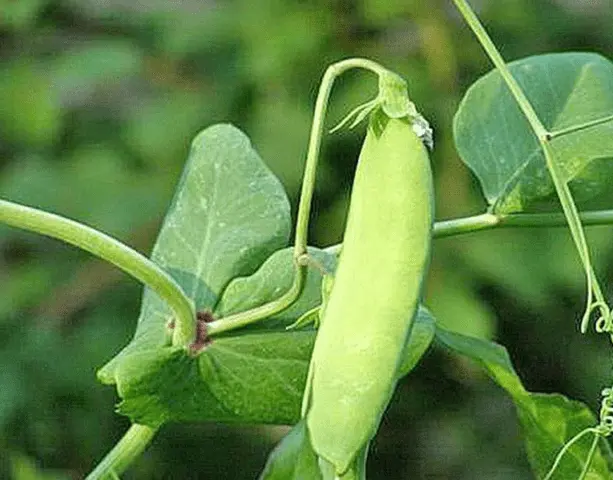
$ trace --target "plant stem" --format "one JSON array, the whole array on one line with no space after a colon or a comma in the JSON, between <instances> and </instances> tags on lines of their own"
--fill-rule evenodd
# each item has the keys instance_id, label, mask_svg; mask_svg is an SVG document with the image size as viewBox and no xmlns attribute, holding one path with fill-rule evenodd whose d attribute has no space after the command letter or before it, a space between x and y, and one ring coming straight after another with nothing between
<instances>
[{"instance_id":1,"label":"plant stem","mask_svg":"<svg viewBox=\"0 0 613 480\"><path fill-rule=\"evenodd\" d=\"M441 238L496 228L531 228L554 227L563 227L568 226L565 214L559 213L523 214L498 214L486 213L473 216L435 222L433 233L433 238ZM608 225L613 224L613 210L600 210L579 213L579 217L584 226Z\"/></svg>"},{"instance_id":2,"label":"plant stem","mask_svg":"<svg viewBox=\"0 0 613 480\"><path fill-rule=\"evenodd\" d=\"M152 440L158 429L136 424L133 424L119 441L112 449L86 478L86 480L110 480L116 478L124 472L138 456L140 456Z\"/></svg>"},{"instance_id":3,"label":"plant stem","mask_svg":"<svg viewBox=\"0 0 613 480\"><path fill-rule=\"evenodd\" d=\"M594 438L589 451L588 456L586 460L583 468L578 480L584 480L590 469L594 455L596 451L600 437L599 433L595 433Z\"/></svg>"},{"instance_id":4,"label":"plant stem","mask_svg":"<svg viewBox=\"0 0 613 480\"><path fill-rule=\"evenodd\" d=\"M527 119L538 138L543 137L548 133L520 86L510 72L504 60L478 18L466 0L453 0L456 6L477 38L479 42L492 62L498 70Z\"/></svg>"},{"instance_id":5,"label":"plant stem","mask_svg":"<svg viewBox=\"0 0 613 480\"><path fill-rule=\"evenodd\" d=\"M140 281L156 293L169 304L176 317L175 343L186 346L192 342L195 336L195 319L194 308L190 300L186 297L181 288L170 276L151 260L119 241L95 229L61 216L0 199L0 222L12 226L58 239L75 246L111 263Z\"/></svg>"},{"instance_id":6,"label":"plant stem","mask_svg":"<svg viewBox=\"0 0 613 480\"><path fill-rule=\"evenodd\" d=\"M324 133L324 121L330 94L336 78L348 70L356 68L361 68L379 75L387 71L382 66L368 59L356 58L350 58L336 63L328 67L322 79L316 102L310 136L301 192L298 208L294 249L295 276L292 286L278 299L256 308L228 316L207 325L207 333L211 336L239 328L271 316L284 310L294 303L303 290L307 272L307 263L305 259L308 254L307 249L308 228L317 169L322 140Z\"/></svg>"},{"instance_id":7,"label":"plant stem","mask_svg":"<svg viewBox=\"0 0 613 480\"><path fill-rule=\"evenodd\" d=\"M565 227L569 225L564 214L517 214L497 215L490 213L485 213L477 215L435 222L433 230L433 238L437 239L500 228L530 228L553 227ZM591 211L579 213L583 225L588 226L608 225L613 224L613 210L604 210L600 211ZM337 244L326 248L328 253L338 254L343 244Z\"/></svg>"}]
</instances>

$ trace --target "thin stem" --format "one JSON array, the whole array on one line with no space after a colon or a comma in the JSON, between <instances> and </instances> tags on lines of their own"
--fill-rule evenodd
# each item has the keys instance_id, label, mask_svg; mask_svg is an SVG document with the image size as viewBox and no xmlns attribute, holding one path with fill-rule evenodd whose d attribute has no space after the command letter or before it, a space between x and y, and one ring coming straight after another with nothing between
<instances>
[{"instance_id":1,"label":"thin stem","mask_svg":"<svg viewBox=\"0 0 613 480\"><path fill-rule=\"evenodd\" d=\"M439 238L474 232L482 230L489 229L499 226L503 226L502 221L503 217L489 213L485 213L479 215L435 222L433 230L433 238Z\"/></svg>"},{"instance_id":2,"label":"thin stem","mask_svg":"<svg viewBox=\"0 0 613 480\"><path fill-rule=\"evenodd\" d=\"M550 480L553 474L556 470L566 452L570 449L570 447L584 436L590 433L594 433L598 437L598 433L595 428L587 428L576 435L564 445L557 455L553 465L543 480Z\"/></svg>"},{"instance_id":3,"label":"thin stem","mask_svg":"<svg viewBox=\"0 0 613 480\"><path fill-rule=\"evenodd\" d=\"M555 131L549 133L549 138L552 139L583 130L587 129L609 122L613 120L613 115L609 115L609 116L586 122L582 124L574 125Z\"/></svg>"},{"instance_id":4,"label":"thin stem","mask_svg":"<svg viewBox=\"0 0 613 480\"><path fill-rule=\"evenodd\" d=\"M584 480L590 468L594 454L595 454L598 443L600 439L600 434L596 433L594 439L590 448L586 462L578 479L579 480Z\"/></svg>"},{"instance_id":5,"label":"thin stem","mask_svg":"<svg viewBox=\"0 0 613 480\"><path fill-rule=\"evenodd\" d=\"M527 119L538 138L545 137L548 133L520 86L510 72L504 60L478 18L466 0L453 0L456 6L477 38L479 42L492 62L498 70Z\"/></svg>"},{"instance_id":6,"label":"thin stem","mask_svg":"<svg viewBox=\"0 0 613 480\"><path fill-rule=\"evenodd\" d=\"M307 237L318 162L325 125L324 120L331 91L336 78L348 70L356 68L361 68L379 74L386 72L384 68L371 60L359 58L353 58L338 62L328 67L322 79L315 107L306 160L302 186L297 215L294 251L295 274L292 286L279 298L269 303L253 309L228 316L208 324L207 333L212 336L248 325L281 312L293 304L302 292L306 278L307 270L307 262L303 261L307 254Z\"/></svg>"},{"instance_id":7,"label":"thin stem","mask_svg":"<svg viewBox=\"0 0 613 480\"><path fill-rule=\"evenodd\" d=\"M581 333L586 332L592 307L592 293L594 294L602 314L605 318L610 314L605 300L591 263L588 245L577 208L567 183L562 180L562 176L553 158L550 143L542 141L541 144L547 165L550 166L551 176L558 194L563 211L568 223L571 233L573 239L586 272L588 296L587 297L587 306L581 322Z\"/></svg>"},{"instance_id":8,"label":"thin stem","mask_svg":"<svg viewBox=\"0 0 613 480\"><path fill-rule=\"evenodd\" d=\"M133 424L119 441L86 478L86 480L111 480L116 478L120 475L139 457L149 444L157 432L157 429L137 424Z\"/></svg>"},{"instance_id":9,"label":"thin stem","mask_svg":"<svg viewBox=\"0 0 613 480\"><path fill-rule=\"evenodd\" d=\"M192 342L195 336L195 320L194 307L175 280L151 260L119 241L95 229L61 216L0 199L0 222L12 226L58 239L75 246L111 263L140 281L156 293L169 304L175 315L176 325L174 343L186 346Z\"/></svg>"},{"instance_id":10,"label":"thin stem","mask_svg":"<svg viewBox=\"0 0 613 480\"><path fill-rule=\"evenodd\" d=\"M564 214L517 214L497 215L490 213L485 213L473 216L439 221L434 224L433 233L433 238L442 238L500 228L532 228L555 227L567 227L568 223ZM583 212L579 214L583 226L600 226L613 224L613 210ZM326 248L326 251L332 254L338 254L343 244L337 244Z\"/></svg>"}]
</instances>

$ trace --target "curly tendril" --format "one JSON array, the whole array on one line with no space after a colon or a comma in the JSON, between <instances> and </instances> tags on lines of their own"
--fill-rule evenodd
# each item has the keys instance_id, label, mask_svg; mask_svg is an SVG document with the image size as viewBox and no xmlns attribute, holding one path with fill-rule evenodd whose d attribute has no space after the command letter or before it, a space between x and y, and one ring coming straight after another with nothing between
<instances>
[{"instance_id":1,"label":"curly tendril","mask_svg":"<svg viewBox=\"0 0 613 480\"><path fill-rule=\"evenodd\" d=\"M605 303L604 306L606 309L605 313L603 313L603 305L598 305L601 310L601 314L596 321L595 326L595 330L599 333L606 333L613 334L613 318L611 314L611 311Z\"/></svg>"},{"instance_id":2,"label":"curly tendril","mask_svg":"<svg viewBox=\"0 0 613 480\"><path fill-rule=\"evenodd\" d=\"M600 417L600 422L597 428L598 434L604 437L610 436L613 432L613 388L611 387L603 389L602 394L603 398L601 402Z\"/></svg>"},{"instance_id":3,"label":"curly tendril","mask_svg":"<svg viewBox=\"0 0 613 480\"><path fill-rule=\"evenodd\" d=\"M601 333L608 333L613 335L613 318L611 310L605 300L599 285L591 268L591 264L586 265L587 285L587 291L586 308L581 323L580 329L582 333L586 333L593 311L598 309L600 314L597 319L595 325L596 332ZM596 296L596 301L593 300Z\"/></svg>"},{"instance_id":4,"label":"curly tendril","mask_svg":"<svg viewBox=\"0 0 613 480\"><path fill-rule=\"evenodd\" d=\"M595 453L598 442L601 438L605 438L609 436L613 433L613 388L609 387L602 390L602 394L601 406L599 414L599 424L594 427L588 427L577 434L564 445L558 454L551 468L543 480L550 480L555 472L566 452L577 442L586 435L590 433L594 433L594 439L591 446L584 466L578 480L583 480L587 474L591 465L593 457Z\"/></svg>"}]
</instances>

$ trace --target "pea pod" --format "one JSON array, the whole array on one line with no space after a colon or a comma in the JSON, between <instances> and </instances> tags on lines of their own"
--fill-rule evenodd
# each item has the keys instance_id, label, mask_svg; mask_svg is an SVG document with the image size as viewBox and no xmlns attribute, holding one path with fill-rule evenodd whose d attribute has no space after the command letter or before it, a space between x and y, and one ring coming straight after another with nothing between
<instances>
[{"instance_id":1,"label":"pea pod","mask_svg":"<svg viewBox=\"0 0 613 480\"><path fill-rule=\"evenodd\" d=\"M333 466L338 477L353 478L352 472L357 456L374 435L394 389L397 371L419 302L425 273L428 265L433 217L432 178L428 154L408 118L389 118L378 108L371 117L355 175L342 251L334 282L315 342L303 408L312 445L320 460Z\"/></svg>"}]
</instances>

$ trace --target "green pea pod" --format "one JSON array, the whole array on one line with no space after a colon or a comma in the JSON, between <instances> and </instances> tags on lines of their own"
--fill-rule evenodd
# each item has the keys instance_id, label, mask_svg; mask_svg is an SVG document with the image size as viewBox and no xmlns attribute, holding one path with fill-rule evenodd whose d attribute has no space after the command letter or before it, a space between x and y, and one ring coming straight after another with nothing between
<instances>
[{"instance_id":1,"label":"green pea pod","mask_svg":"<svg viewBox=\"0 0 613 480\"><path fill-rule=\"evenodd\" d=\"M427 151L407 118L401 119L389 118L380 109L372 114L356 171L342 251L332 290L318 332L312 357L303 408L312 445L319 457L333 465L338 478L349 478L353 462L374 435L395 387L397 371L420 299L423 280L428 267L433 219L432 175Z\"/></svg>"}]
</instances>

